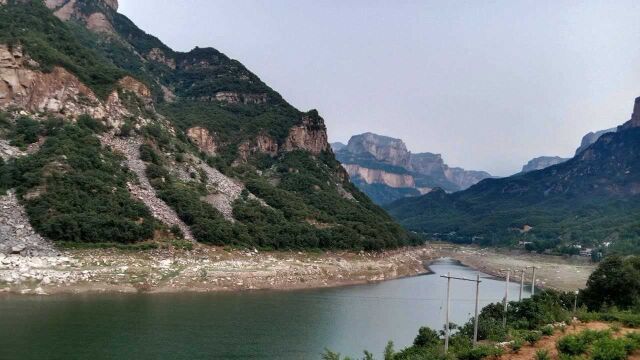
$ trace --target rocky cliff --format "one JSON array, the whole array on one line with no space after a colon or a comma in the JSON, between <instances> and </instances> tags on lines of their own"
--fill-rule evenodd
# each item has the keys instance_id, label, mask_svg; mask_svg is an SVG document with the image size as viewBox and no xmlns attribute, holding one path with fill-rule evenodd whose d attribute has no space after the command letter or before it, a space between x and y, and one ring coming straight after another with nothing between
<instances>
[{"instance_id":1,"label":"rocky cliff","mask_svg":"<svg viewBox=\"0 0 640 360\"><path fill-rule=\"evenodd\" d=\"M358 177L368 184L382 184L394 188L415 188L416 186L413 176L406 174L400 174L387 172L383 170L365 168L355 164L344 164L344 168L351 177Z\"/></svg>"},{"instance_id":2,"label":"rocky cliff","mask_svg":"<svg viewBox=\"0 0 640 360\"><path fill-rule=\"evenodd\" d=\"M392 165L404 167L408 167L411 154L402 140L370 133L364 133L364 134L352 136L347 145L345 150L353 154L367 153L372 155L375 159Z\"/></svg>"},{"instance_id":3,"label":"rocky cliff","mask_svg":"<svg viewBox=\"0 0 640 360\"><path fill-rule=\"evenodd\" d=\"M478 171L469 171L459 168L452 168L445 164L440 154L426 153L411 154L402 140L370 133L353 136L345 147L334 147L338 160L342 162L355 184L368 194L379 203L393 201L406 196L416 196L427 192L436 187L440 187L448 191L457 191L468 187L485 178L490 177L489 173Z\"/></svg>"}]
</instances>

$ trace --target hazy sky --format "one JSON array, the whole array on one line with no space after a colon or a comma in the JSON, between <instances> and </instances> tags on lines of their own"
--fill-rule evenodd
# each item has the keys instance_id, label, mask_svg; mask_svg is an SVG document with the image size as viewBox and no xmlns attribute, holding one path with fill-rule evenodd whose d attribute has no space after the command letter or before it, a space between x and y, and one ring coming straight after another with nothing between
<instances>
[{"instance_id":1,"label":"hazy sky","mask_svg":"<svg viewBox=\"0 0 640 360\"><path fill-rule=\"evenodd\" d=\"M326 121L331 141L347 141L351 135L369 131L404 139L411 151L441 153L449 165L488 171L498 176L516 172L530 158L541 155L571 156L584 133L620 124L630 117L634 98L640 95L640 1L414 1L232 0L120 0L120 10L144 30L155 35L176 50L186 51L196 46L211 46L240 61L300 110L317 108Z\"/></svg>"}]
</instances>

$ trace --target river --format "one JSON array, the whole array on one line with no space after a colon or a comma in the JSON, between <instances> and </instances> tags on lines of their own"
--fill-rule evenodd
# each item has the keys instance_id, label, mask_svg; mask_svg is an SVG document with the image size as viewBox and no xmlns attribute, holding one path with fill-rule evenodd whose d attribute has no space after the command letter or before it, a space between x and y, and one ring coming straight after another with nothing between
<instances>
[{"instance_id":1,"label":"river","mask_svg":"<svg viewBox=\"0 0 640 360\"><path fill-rule=\"evenodd\" d=\"M454 276L475 278L478 272L449 260L444 259L431 264L432 274L371 284L336 288L292 291L261 291L226 293L132 294L111 294L32 296L0 295L0 359L271 359L319 359L324 347L343 354L360 357L364 348L379 357L388 340L393 340L397 349L410 345L420 325L441 329L444 322L446 282L440 275L450 272ZM474 307L475 283L454 280L451 295L451 320L461 325L472 316ZM481 305L502 300L505 286L503 280L484 278L480 286ZM518 299L519 284L511 283L509 300ZM531 295L527 288L525 296Z\"/></svg>"}]
</instances>

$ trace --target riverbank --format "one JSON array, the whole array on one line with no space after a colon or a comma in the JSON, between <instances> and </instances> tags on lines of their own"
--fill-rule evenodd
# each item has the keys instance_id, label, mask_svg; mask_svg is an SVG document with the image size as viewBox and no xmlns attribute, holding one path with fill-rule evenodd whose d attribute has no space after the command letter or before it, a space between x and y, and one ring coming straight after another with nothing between
<instances>
[{"instance_id":1,"label":"riverbank","mask_svg":"<svg viewBox=\"0 0 640 360\"><path fill-rule=\"evenodd\" d=\"M526 254L504 253L492 250L441 244L421 246L376 253L360 252L294 252L290 251L262 252L255 250L226 250L222 248L197 245L193 250L153 250L137 252L111 249L71 250L63 251L60 256L46 256L28 257L16 255L0 255L0 292L26 294L82 293L91 292L135 292L158 293L192 291L196 292L270 289L279 290L330 287L381 281L429 273L424 264L441 257L449 257L469 266L492 275L499 275L501 268L521 268L534 265L539 267L539 286L567 290L583 287L594 266L558 257Z\"/></svg>"}]
</instances>

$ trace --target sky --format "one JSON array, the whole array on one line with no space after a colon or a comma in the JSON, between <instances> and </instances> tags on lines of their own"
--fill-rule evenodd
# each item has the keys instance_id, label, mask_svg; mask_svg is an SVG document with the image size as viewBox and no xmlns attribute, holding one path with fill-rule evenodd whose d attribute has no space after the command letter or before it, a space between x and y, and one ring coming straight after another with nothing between
<instances>
[{"instance_id":1,"label":"sky","mask_svg":"<svg viewBox=\"0 0 640 360\"><path fill-rule=\"evenodd\" d=\"M312 0L171 0L120 0L120 12L177 51L210 46L239 61L301 111L317 108L327 124L330 141L347 142L351 135L371 132L403 139L410 151L441 153L447 164L504 176L515 173L531 158L543 155L572 156L584 133L617 126L631 117L634 97L640 96L640 1L506 1Z\"/></svg>"}]
</instances>

